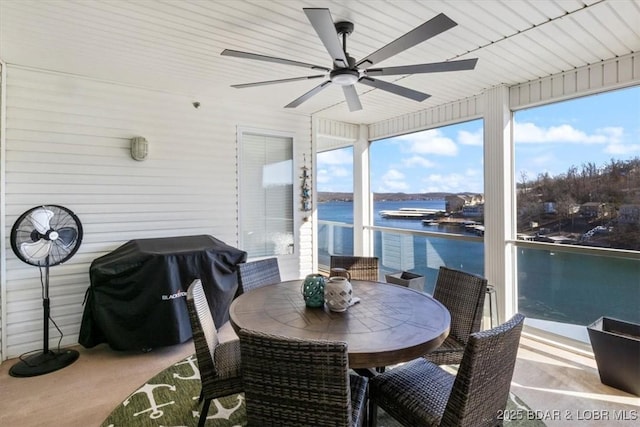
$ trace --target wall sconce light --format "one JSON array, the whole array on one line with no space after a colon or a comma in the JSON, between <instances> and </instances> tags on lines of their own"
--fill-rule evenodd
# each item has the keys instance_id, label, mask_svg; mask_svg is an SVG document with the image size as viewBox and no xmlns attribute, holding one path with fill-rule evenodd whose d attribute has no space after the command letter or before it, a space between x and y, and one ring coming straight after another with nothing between
<instances>
[{"instance_id":1,"label":"wall sconce light","mask_svg":"<svg viewBox=\"0 0 640 427\"><path fill-rule=\"evenodd\" d=\"M148 156L148 141L143 137L135 137L130 140L131 156L134 159L138 161L144 161Z\"/></svg>"}]
</instances>

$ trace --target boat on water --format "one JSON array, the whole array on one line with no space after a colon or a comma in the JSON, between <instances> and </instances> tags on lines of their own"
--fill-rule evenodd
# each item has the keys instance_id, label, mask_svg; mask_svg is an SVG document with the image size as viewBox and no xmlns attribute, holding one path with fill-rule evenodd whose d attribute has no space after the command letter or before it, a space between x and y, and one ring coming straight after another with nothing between
<instances>
[{"instance_id":1,"label":"boat on water","mask_svg":"<svg viewBox=\"0 0 640 427\"><path fill-rule=\"evenodd\" d=\"M398 210L382 210L379 212L381 217L385 218L394 219L435 219L436 217L445 213L445 211L436 209L420 208L401 208Z\"/></svg>"}]
</instances>

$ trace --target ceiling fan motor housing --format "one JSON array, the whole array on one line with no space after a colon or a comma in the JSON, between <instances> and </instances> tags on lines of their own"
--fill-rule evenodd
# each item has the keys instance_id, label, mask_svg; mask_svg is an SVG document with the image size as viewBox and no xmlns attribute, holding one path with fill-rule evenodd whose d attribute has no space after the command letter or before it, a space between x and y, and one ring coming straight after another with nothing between
<instances>
[{"instance_id":1,"label":"ceiling fan motor housing","mask_svg":"<svg viewBox=\"0 0 640 427\"><path fill-rule=\"evenodd\" d=\"M347 86L351 85L355 83L359 80L359 72L354 69L342 68L331 71L330 76L331 81L336 84L343 86Z\"/></svg>"}]
</instances>

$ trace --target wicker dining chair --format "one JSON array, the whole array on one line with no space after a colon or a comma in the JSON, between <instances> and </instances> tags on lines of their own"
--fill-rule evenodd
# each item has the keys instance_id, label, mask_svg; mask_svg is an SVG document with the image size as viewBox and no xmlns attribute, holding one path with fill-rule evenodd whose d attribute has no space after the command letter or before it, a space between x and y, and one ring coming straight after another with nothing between
<instances>
[{"instance_id":1,"label":"wicker dining chair","mask_svg":"<svg viewBox=\"0 0 640 427\"><path fill-rule=\"evenodd\" d=\"M280 336L242 329L238 334L240 339L247 419L249 426L362 426L366 413L366 396L368 379L349 372L347 347L347 343L338 341L310 340Z\"/></svg>"},{"instance_id":2,"label":"wicker dining chair","mask_svg":"<svg viewBox=\"0 0 640 427\"><path fill-rule=\"evenodd\" d=\"M344 268L349 272L351 279L358 280L364 280L379 281L379 265L377 257L349 256L334 256L336 255L330 257L330 268Z\"/></svg>"},{"instance_id":3,"label":"wicker dining chair","mask_svg":"<svg viewBox=\"0 0 640 427\"><path fill-rule=\"evenodd\" d=\"M276 257L262 259L238 264L238 290L236 296L254 289L267 285L279 283L281 279L278 261Z\"/></svg>"},{"instance_id":4,"label":"wicker dining chair","mask_svg":"<svg viewBox=\"0 0 640 427\"><path fill-rule=\"evenodd\" d=\"M204 426L210 404L212 399L242 392L242 382L240 356L240 346L238 340L219 342L215 324L205 295L201 280L195 279L188 288L186 300L193 334L193 339L201 382L201 390L199 402L204 401L200 414L198 426Z\"/></svg>"},{"instance_id":5,"label":"wicker dining chair","mask_svg":"<svg viewBox=\"0 0 640 427\"><path fill-rule=\"evenodd\" d=\"M408 427L423 426L448 426L491 427L502 424L499 414L506 408L524 319L524 315L516 314L509 321L492 329L474 333L470 337L462 360L456 374L449 373L436 364L419 358L378 375L369 380L369 403L368 426L373 427L377 426L377 407L381 408L401 424Z\"/></svg>"},{"instance_id":6,"label":"wicker dining chair","mask_svg":"<svg viewBox=\"0 0 640 427\"><path fill-rule=\"evenodd\" d=\"M460 364L470 334L480 330L487 286L487 279L473 274L441 266L436 281L433 297L440 302L449 310L451 317L450 333L441 346L424 356L428 360L437 364Z\"/></svg>"}]
</instances>

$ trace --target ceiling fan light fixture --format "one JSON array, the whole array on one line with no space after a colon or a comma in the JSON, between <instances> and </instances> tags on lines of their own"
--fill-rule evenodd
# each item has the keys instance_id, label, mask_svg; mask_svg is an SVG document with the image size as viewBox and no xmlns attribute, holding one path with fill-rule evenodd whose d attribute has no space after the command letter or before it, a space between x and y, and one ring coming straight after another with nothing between
<instances>
[{"instance_id":1,"label":"ceiling fan light fixture","mask_svg":"<svg viewBox=\"0 0 640 427\"><path fill-rule=\"evenodd\" d=\"M358 81L360 76L358 70L342 69L331 71L330 76L331 82L341 86L349 86L354 84Z\"/></svg>"}]
</instances>

